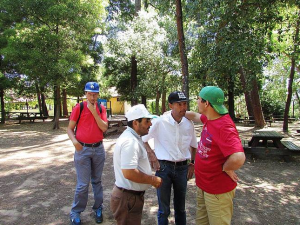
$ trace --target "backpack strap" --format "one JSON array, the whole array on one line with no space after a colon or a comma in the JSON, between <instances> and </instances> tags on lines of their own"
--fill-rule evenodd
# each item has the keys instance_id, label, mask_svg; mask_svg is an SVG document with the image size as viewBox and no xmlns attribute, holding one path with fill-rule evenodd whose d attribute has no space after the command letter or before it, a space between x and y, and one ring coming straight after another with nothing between
<instances>
[{"instance_id":1,"label":"backpack strap","mask_svg":"<svg viewBox=\"0 0 300 225\"><path fill-rule=\"evenodd\" d=\"M102 113L102 109L101 102L98 102L98 106L100 113L101 115Z\"/></svg>"},{"instance_id":2,"label":"backpack strap","mask_svg":"<svg viewBox=\"0 0 300 225\"><path fill-rule=\"evenodd\" d=\"M84 107L84 105L82 101L80 104L80 112L78 118L76 122L74 133L76 136L76 134L78 123L80 119L82 111Z\"/></svg>"}]
</instances>

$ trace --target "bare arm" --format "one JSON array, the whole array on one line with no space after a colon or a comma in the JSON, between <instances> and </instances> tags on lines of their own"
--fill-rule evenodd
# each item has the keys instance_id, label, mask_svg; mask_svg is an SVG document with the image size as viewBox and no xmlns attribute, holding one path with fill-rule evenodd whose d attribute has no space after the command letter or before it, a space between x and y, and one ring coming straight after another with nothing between
<instances>
[{"instance_id":1,"label":"bare arm","mask_svg":"<svg viewBox=\"0 0 300 225\"><path fill-rule=\"evenodd\" d=\"M156 156L154 151L153 151L148 143L149 142L144 142L145 147L147 152L151 167L152 167L152 169L156 170L154 171L160 170L160 165L158 160Z\"/></svg>"},{"instance_id":2,"label":"bare arm","mask_svg":"<svg viewBox=\"0 0 300 225\"><path fill-rule=\"evenodd\" d=\"M226 161L223 166L223 171L227 173L231 178L233 180L236 182L239 180L238 177L234 171L239 169L244 163L246 158L244 152L238 152L229 156L229 157Z\"/></svg>"},{"instance_id":3,"label":"bare arm","mask_svg":"<svg viewBox=\"0 0 300 225\"><path fill-rule=\"evenodd\" d=\"M83 146L78 142L75 136L74 131L76 125L76 121L71 120L70 119L69 124L67 128L67 133L75 148L75 149L79 151L82 150Z\"/></svg>"},{"instance_id":4,"label":"bare arm","mask_svg":"<svg viewBox=\"0 0 300 225\"><path fill-rule=\"evenodd\" d=\"M137 169L122 169L122 172L125 178L134 182L139 183L145 184L149 184L155 187L155 188L159 188L162 183L162 179L161 178L156 176L148 175L142 172Z\"/></svg>"},{"instance_id":5,"label":"bare arm","mask_svg":"<svg viewBox=\"0 0 300 225\"><path fill-rule=\"evenodd\" d=\"M192 178L194 173L194 164L192 163L191 162L188 168L188 174L187 176L188 180ZM196 148L190 147L191 156L191 160L195 160Z\"/></svg>"},{"instance_id":6,"label":"bare arm","mask_svg":"<svg viewBox=\"0 0 300 225\"><path fill-rule=\"evenodd\" d=\"M104 132L108 129L108 123L102 120L100 116L98 114L96 108L96 104L92 105L88 100L87 103L87 107L91 112L94 117L99 128Z\"/></svg>"},{"instance_id":7,"label":"bare arm","mask_svg":"<svg viewBox=\"0 0 300 225\"><path fill-rule=\"evenodd\" d=\"M191 111L186 111L185 116L186 118L193 121L194 122L201 122L200 118L201 114L199 113L198 113Z\"/></svg>"}]
</instances>

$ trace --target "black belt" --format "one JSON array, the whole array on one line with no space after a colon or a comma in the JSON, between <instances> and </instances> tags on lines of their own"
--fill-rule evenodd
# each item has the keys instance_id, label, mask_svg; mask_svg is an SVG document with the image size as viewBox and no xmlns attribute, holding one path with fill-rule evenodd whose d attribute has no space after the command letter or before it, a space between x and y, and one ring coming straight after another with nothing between
<instances>
[{"instance_id":1,"label":"black belt","mask_svg":"<svg viewBox=\"0 0 300 225\"><path fill-rule=\"evenodd\" d=\"M89 143L83 143L79 141L78 141L82 146L87 147L96 147L100 146L101 143L102 145L102 141L95 143L87 144Z\"/></svg>"},{"instance_id":2,"label":"black belt","mask_svg":"<svg viewBox=\"0 0 300 225\"><path fill-rule=\"evenodd\" d=\"M145 191L138 191L125 189L117 186L116 187L123 192L132 193L130 194L137 195L141 195L141 196L145 194Z\"/></svg>"},{"instance_id":3,"label":"black belt","mask_svg":"<svg viewBox=\"0 0 300 225\"><path fill-rule=\"evenodd\" d=\"M169 161L165 160L159 160L159 161L175 166L181 166L189 164L188 163L188 161L187 160L178 162Z\"/></svg>"}]
</instances>

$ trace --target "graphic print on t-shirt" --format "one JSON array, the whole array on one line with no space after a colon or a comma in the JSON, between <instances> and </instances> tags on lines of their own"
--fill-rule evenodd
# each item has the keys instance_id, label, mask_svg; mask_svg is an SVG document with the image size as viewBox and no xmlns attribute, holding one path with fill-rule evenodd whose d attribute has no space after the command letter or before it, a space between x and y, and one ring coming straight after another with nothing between
<instances>
[{"instance_id":1,"label":"graphic print on t-shirt","mask_svg":"<svg viewBox=\"0 0 300 225\"><path fill-rule=\"evenodd\" d=\"M201 138L199 142L197 151L200 157L206 159L204 158L208 158L208 153L211 149L212 140L212 136L208 131L206 126L204 126L202 131Z\"/></svg>"}]
</instances>

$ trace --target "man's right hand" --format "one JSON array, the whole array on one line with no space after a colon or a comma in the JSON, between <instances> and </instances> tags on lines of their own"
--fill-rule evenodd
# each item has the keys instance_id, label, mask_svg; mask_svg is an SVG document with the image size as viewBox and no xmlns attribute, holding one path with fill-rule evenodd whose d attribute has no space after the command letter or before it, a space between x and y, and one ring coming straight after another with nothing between
<instances>
[{"instance_id":1,"label":"man's right hand","mask_svg":"<svg viewBox=\"0 0 300 225\"><path fill-rule=\"evenodd\" d=\"M151 179L152 179L151 184L153 186L156 188L159 188L161 185L163 181L160 177L156 176L152 176Z\"/></svg>"},{"instance_id":2,"label":"man's right hand","mask_svg":"<svg viewBox=\"0 0 300 225\"><path fill-rule=\"evenodd\" d=\"M75 148L77 151L81 151L83 148L83 147L76 139L75 144L73 141L73 144Z\"/></svg>"}]
</instances>

